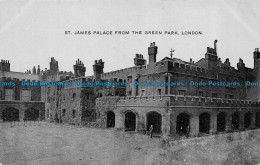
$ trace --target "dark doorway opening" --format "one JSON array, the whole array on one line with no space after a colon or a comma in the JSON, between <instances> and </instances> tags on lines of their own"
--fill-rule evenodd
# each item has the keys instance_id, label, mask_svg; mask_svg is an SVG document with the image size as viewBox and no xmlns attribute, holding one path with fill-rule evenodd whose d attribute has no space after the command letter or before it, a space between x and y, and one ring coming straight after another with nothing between
<instances>
[{"instance_id":1,"label":"dark doorway opening","mask_svg":"<svg viewBox=\"0 0 260 165\"><path fill-rule=\"evenodd\" d=\"M199 117L199 132L202 133L206 133L208 134L210 130L210 116L209 114L205 112L206 113L202 113Z\"/></svg>"},{"instance_id":2,"label":"dark doorway opening","mask_svg":"<svg viewBox=\"0 0 260 165\"><path fill-rule=\"evenodd\" d=\"M234 130L238 130L239 129L240 121L240 116L239 112L235 112L232 116L232 129Z\"/></svg>"},{"instance_id":3,"label":"dark doorway opening","mask_svg":"<svg viewBox=\"0 0 260 165\"><path fill-rule=\"evenodd\" d=\"M111 128L115 127L115 113L111 111L108 111L107 114L107 128Z\"/></svg>"},{"instance_id":4,"label":"dark doorway opening","mask_svg":"<svg viewBox=\"0 0 260 165\"><path fill-rule=\"evenodd\" d=\"M182 113L178 115L177 118L176 128L177 134L182 135L188 135L190 131L190 117L189 115L185 113Z\"/></svg>"},{"instance_id":5,"label":"dark doorway opening","mask_svg":"<svg viewBox=\"0 0 260 165\"><path fill-rule=\"evenodd\" d=\"M30 120L34 121L38 120L39 116L39 110L38 110L34 108L29 108L31 109L27 109L25 112L24 117L25 120Z\"/></svg>"},{"instance_id":6,"label":"dark doorway opening","mask_svg":"<svg viewBox=\"0 0 260 165\"><path fill-rule=\"evenodd\" d=\"M244 128L247 129L250 127L251 121L251 112L248 112L244 114Z\"/></svg>"},{"instance_id":7,"label":"dark doorway opening","mask_svg":"<svg viewBox=\"0 0 260 165\"><path fill-rule=\"evenodd\" d=\"M11 107L9 108L4 109L2 113L3 121L19 121L19 110L18 110L14 108Z\"/></svg>"},{"instance_id":8,"label":"dark doorway opening","mask_svg":"<svg viewBox=\"0 0 260 165\"><path fill-rule=\"evenodd\" d=\"M256 115L255 123L256 127L260 127L260 112L257 112Z\"/></svg>"},{"instance_id":9,"label":"dark doorway opening","mask_svg":"<svg viewBox=\"0 0 260 165\"><path fill-rule=\"evenodd\" d=\"M127 112L125 115L125 131L135 131L136 129L136 114L132 112Z\"/></svg>"},{"instance_id":10,"label":"dark doorway opening","mask_svg":"<svg viewBox=\"0 0 260 165\"><path fill-rule=\"evenodd\" d=\"M149 112L147 115L147 130L148 132L152 124L153 126L153 133L158 134L162 133L161 132L161 128L162 118L161 114L160 114L157 112Z\"/></svg>"},{"instance_id":11,"label":"dark doorway opening","mask_svg":"<svg viewBox=\"0 0 260 165\"><path fill-rule=\"evenodd\" d=\"M217 116L217 131L219 132L221 132L225 131L226 125L226 116L224 112L220 112Z\"/></svg>"}]
</instances>

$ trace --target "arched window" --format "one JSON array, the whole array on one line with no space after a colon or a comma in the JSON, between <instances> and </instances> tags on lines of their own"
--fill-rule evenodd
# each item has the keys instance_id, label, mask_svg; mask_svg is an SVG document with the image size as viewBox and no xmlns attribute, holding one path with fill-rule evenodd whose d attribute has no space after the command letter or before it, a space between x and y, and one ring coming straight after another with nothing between
<instances>
[{"instance_id":1,"label":"arched window","mask_svg":"<svg viewBox=\"0 0 260 165\"><path fill-rule=\"evenodd\" d=\"M152 125L153 125L153 129L154 133L160 134L163 131L161 130L162 124L162 117L160 113L153 111L152 112L148 112L147 115L147 124L146 128L148 132L151 126Z\"/></svg>"},{"instance_id":2,"label":"arched window","mask_svg":"<svg viewBox=\"0 0 260 165\"><path fill-rule=\"evenodd\" d=\"M236 130L239 129L240 121L240 116L239 112L234 112L234 114L232 116L232 130Z\"/></svg>"},{"instance_id":3,"label":"arched window","mask_svg":"<svg viewBox=\"0 0 260 165\"><path fill-rule=\"evenodd\" d=\"M225 131L226 125L226 114L224 112L220 112L217 116L217 131L221 132Z\"/></svg>"},{"instance_id":4,"label":"arched window","mask_svg":"<svg viewBox=\"0 0 260 165\"><path fill-rule=\"evenodd\" d=\"M76 93L73 93L72 100L73 101L75 101L76 97Z\"/></svg>"},{"instance_id":5,"label":"arched window","mask_svg":"<svg viewBox=\"0 0 260 165\"><path fill-rule=\"evenodd\" d=\"M176 126L176 130L179 135L188 135L190 131L190 117L189 115L185 113L182 113L177 116Z\"/></svg>"},{"instance_id":6,"label":"arched window","mask_svg":"<svg viewBox=\"0 0 260 165\"><path fill-rule=\"evenodd\" d=\"M210 114L209 114L205 112L201 114L200 113L199 120L199 132L204 133L209 133L210 129Z\"/></svg>"},{"instance_id":7,"label":"arched window","mask_svg":"<svg viewBox=\"0 0 260 165\"><path fill-rule=\"evenodd\" d=\"M125 131L135 131L136 129L136 114L130 111L131 112L127 112L125 115Z\"/></svg>"},{"instance_id":8,"label":"arched window","mask_svg":"<svg viewBox=\"0 0 260 165\"><path fill-rule=\"evenodd\" d=\"M72 110L72 118L75 118L76 116L76 110Z\"/></svg>"},{"instance_id":9,"label":"arched window","mask_svg":"<svg viewBox=\"0 0 260 165\"><path fill-rule=\"evenodd\" d=\"M108 111L107 114L107 128L114 127L115 127L115 113L111 111Z\"/></svg>"},{"instance_id":10,"label":"arched window","mask_svg":"<svg viewBox=\"0 0 260 165\"><path fill-rule=\"evenodd\" d=\"M250 127L251 121L251 112L248 112L244 114L244 128L246 129Z\"/></svg>"},{"instance_id":11,"label":"arched window","mask_svg":"<svg viewBox=\"0 0 260 165\"><path fill-rule=\"evenodd\" d=\"M65 116L66 114L66 109L63 109L62 112L62 116Z\"/></svg>"}]
</instances>

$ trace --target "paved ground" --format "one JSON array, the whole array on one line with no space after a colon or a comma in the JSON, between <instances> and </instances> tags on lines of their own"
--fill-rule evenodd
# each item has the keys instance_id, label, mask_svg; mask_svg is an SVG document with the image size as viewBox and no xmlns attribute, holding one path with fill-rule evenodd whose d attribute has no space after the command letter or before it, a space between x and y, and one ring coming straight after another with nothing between
<instances>
[{"instance_id":1,"label":"paved ground","mask_svg":"<svg viewBox=\"0 0 260 165\"><path fill-rule=\"evenodd\" d=\"M238 133L207 137L169 142L158 138L151 139L146 136L137 134L120 132L111 130L84 128L78 128L74 126L62 125L56 125L52 123L40 123L39 127L37 123L32 123L25 127L20 125L10 128L10 124L0 124L0 163L4 164L21 165L25 164L34 165L68 165L72 164L79 165L108 165L112 164L121 165L136 165L181 164L222 164L226 165L233 164L246 164L251 165L260 163L260 130L249 131L242 133Z\"/></svg>"},{"instance_id":2,"label":"paved ground","mask_svg":"<svg viewBox=\"0 0 260 165\"><path fill-rule=\"evenodd\" d=\"M0 137L0 162L3 164L30 164L34 165L43 164L53 165L60 164L64 165L71 164L89 164L93 165L98 164L149 164L150 160L145 158L146 153L150 153L157 149L159 144L159 139L150 139L146 136L109 130L85 128L78 128L74 126L56 125L52 123L42 123L39 127L37 123L33 124L26 127L22 126L16 126L10 129L10 124L5 124L4 128L1 126Z\"/></svg>"}]
</instances>

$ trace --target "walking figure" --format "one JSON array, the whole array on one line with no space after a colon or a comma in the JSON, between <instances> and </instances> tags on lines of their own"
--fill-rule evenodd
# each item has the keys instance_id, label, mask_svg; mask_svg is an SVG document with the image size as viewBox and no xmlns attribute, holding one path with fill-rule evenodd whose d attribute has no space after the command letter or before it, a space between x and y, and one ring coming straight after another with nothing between
<instances>
[{"instance_id":1,"label":"walking figure","mask_svg":"<svg viewBox=\"0 0 260 165\"><path fill-rule=\"evenodd\" d=\"M186 135L188 138L190 131L190 126L188 125L186 129Z\"/></svg>"},{"instance_id":2,"label":"walking figure","mask_svg":"<svg viewBox=\"0 0 260 165\"><path fill-rule=\"evenodd\" d=\"M151 125L149 130L150 134L150 138L154 137L153 136L153 125Z\"/></svg>"}]
</instances>

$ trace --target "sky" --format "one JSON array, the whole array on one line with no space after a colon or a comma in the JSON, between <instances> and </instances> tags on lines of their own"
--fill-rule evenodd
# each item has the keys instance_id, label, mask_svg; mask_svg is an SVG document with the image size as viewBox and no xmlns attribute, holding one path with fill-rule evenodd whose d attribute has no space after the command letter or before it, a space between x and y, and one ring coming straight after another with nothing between
<instances>
[{"instance_id":1,"label":"sky","mask_svg":"<svg viewBox=\"0 0 260 165\"><path fill-rule=\"evenodd\" d=\"M151 42L155 42L158 47L157 61L169 56L171 48L175 51L173 57L188 61L192 58L195 62L204 57L206 52L207 47L213 47L215 38L218 40L217 46L218 56L224 62L226 58L229 58L232 66L236 67L239 58L242 58L247 67L253 68L253 51L260 46L260 0L254 0L247 1L241 0L217 0L213 1L203 0L112 0L89 0L85 1L81 0L39 0L35 1L27 0L0 0L0 59L9 60L11 64L11 71L23 72L28 69L32 69L35 66L40 65L41 69L49 68L49 63L52 56L59 62L59 67L60 71L73 71L73 66L78 58L83 62L86 68L86 76L93 74L93 68L94 60L102 59L105 63L104 71L107 72L134 66L133 59L137 53L143 55L145 59L149 59L147 49ZM66 35L64 31L176 31L202 31L203 35L114 35Z\"/></svg>"}]
</instances>

